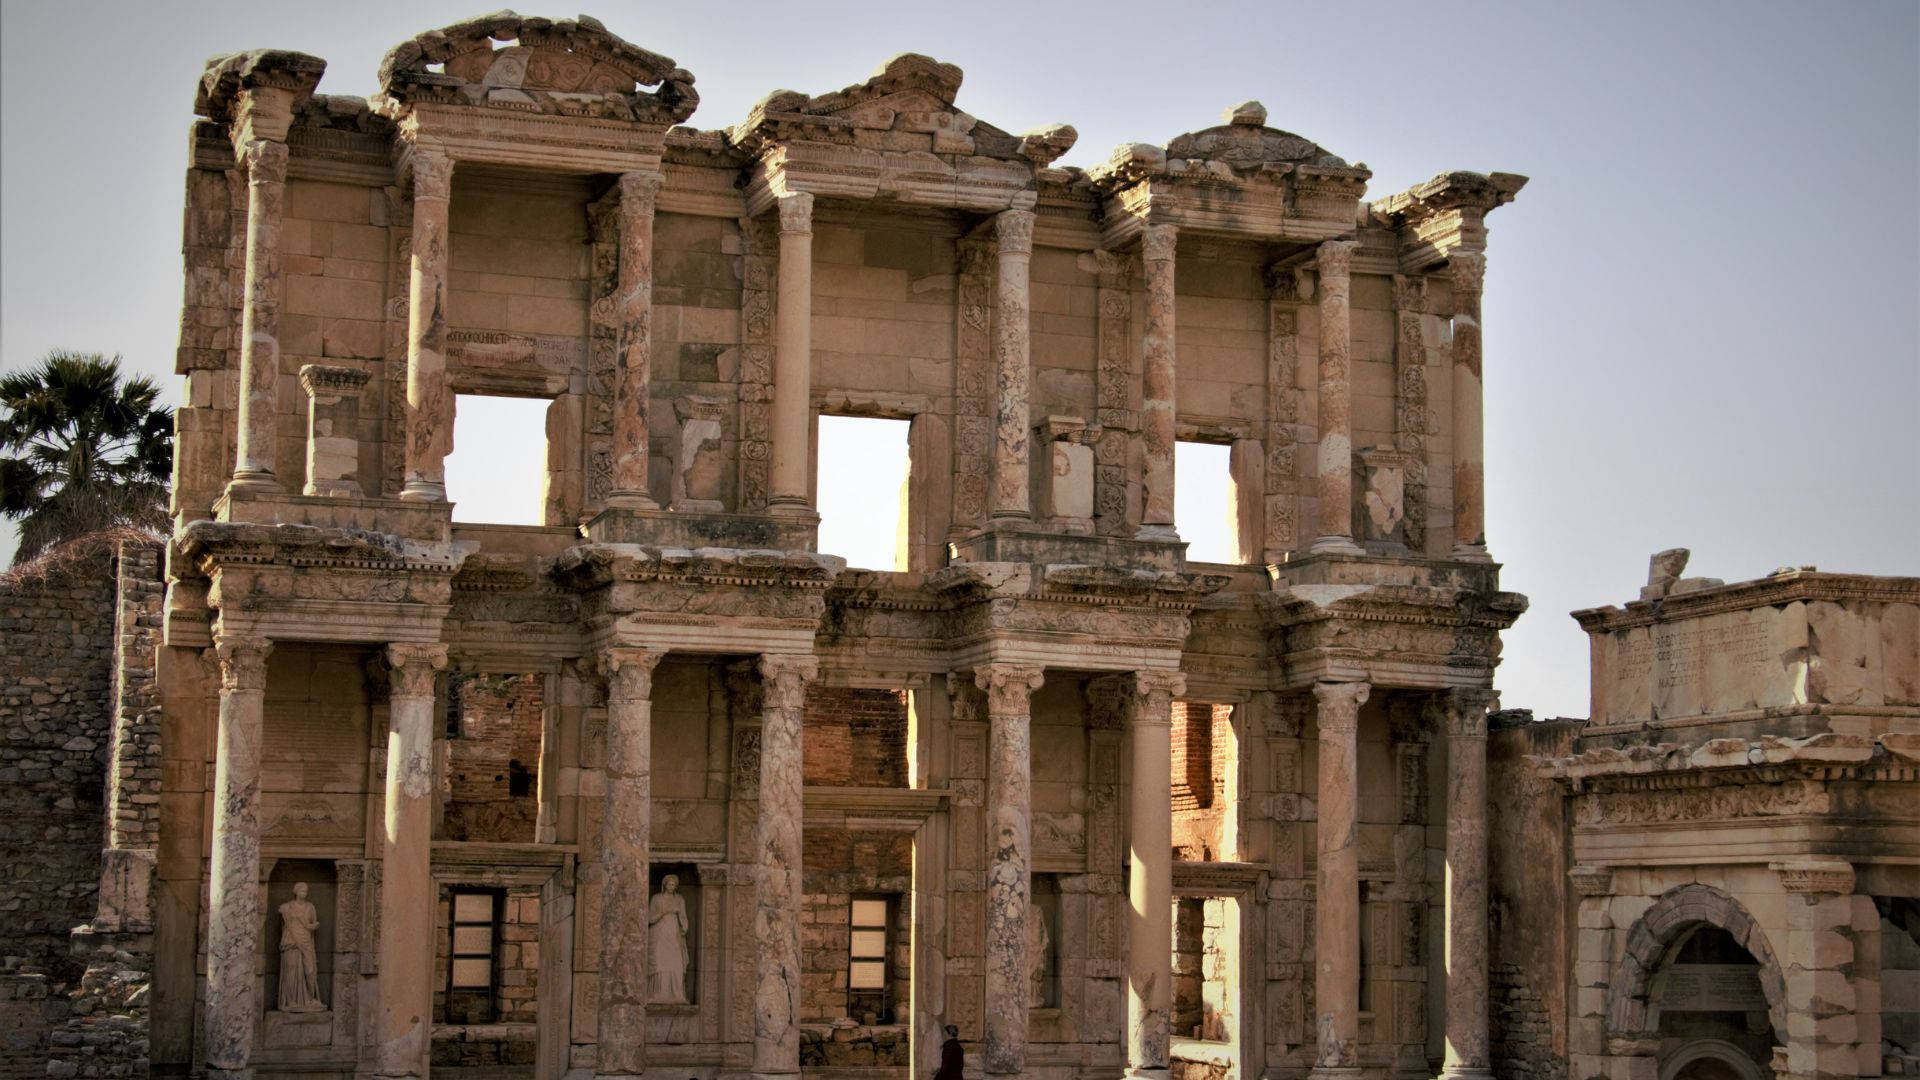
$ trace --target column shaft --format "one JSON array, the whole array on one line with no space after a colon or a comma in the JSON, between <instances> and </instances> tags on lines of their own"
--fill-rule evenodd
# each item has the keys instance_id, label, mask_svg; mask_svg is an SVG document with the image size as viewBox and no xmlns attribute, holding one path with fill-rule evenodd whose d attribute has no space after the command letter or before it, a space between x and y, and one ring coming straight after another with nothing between
<instances>
[{"instance_id":1,"label":"column shaft","mask_svg":"<svg viewBox=\"0 0 1920 1080\"><path fill-rule=\"evenodd\" d=\"M1454 556L1475 559L1487 559L1484 518L1481 296L1485 265L1485 255L1455 252L1450 258L1454 306L1452 353L1453 362L1451 414L1452 428Z\"/></svg>"},{"instance_id":2,"label":"column shaft","mask_svg":"<svg viewBox=\"0 0 1920 1080\"><path fill-rule=\"evenodd\" d=\"M770 506L802 511L808 508L811 353L812 227L813 196L805 192L781 196L777 203L780 233L777 279L776 338L772 418L772 470Z\"/></svg>"},{"instance_id":3,"label":"column shaft","mask_svg":"<svg viewBox=\"0 0 1920 1080\"><path fill-rule=\"evenodd\" d=\"M1340 240L1323 242L1318 250L1319 338L1318 396L1319 441L1317 479L1319 502L1319 535L1310 550L1317 552L1359 553L1361 549L1354 543L1352 524L1352 459L1350 269L1356 241Z\"/></svg>"},{"instance_id":4,"label":"column shaft","mask_svg":"<svg viewBox=\"0 0 1920 1080\"><path fill-rule=\"evenodd\" d=\"M241 370L236 457L232 485L272 490L279 487L276 477L281 283L280 247L288 151L286 143L255 138L246 141L239 154L248 174L248 205L240 355Z\"/></svg>"},{"instance_id":5,"label":"column shaft","mask_svg":"<svg viewBox=\"0 0 1920 1080\"><path fill-rule=\"evenodd\" d=\"M802 895L803 725L806 686L817 675L817 663L812 657L765 654L759 660L763 691L757 842L759 860L756 921L756 960L755 1019L752 1070L755 1077L790 1076L799 1073L800 924Z\"/></svg>"},{"instance_id":6,"label":"column shaft","mask_svg":"<svg viewBox=\"0 0 1920 1080\"><path fill-rule=\"evenodd\" d=\"M613 444L614 474L608 505L650 509L656 506L649 489L649 431L654 214L656 197L663 178L653 174L630 172L620 176L618 303L619 333L617 348Z\"/></svg>"},{"instance_id":7,"label":"column shaft","mask_svg":"<svg viewBox=\"0 0 1920 1080\"><path fill-rule=\"evenodd\" d=\"M448 212L452 163L443 152L417 148L411 154L413 210L410 252L405 467L403 498L427 501L445 501L444 461L451 445L451 412L445 377L445 346L447 326Z\"/></svg>"},{"instance_id":8,"label":"column shaft","mask_svg":"<svg viewBox=\"0 0 1920 1080\"><path fill-rule=\"evenodd\" d=\"M651 680L661 653L631 648L612 648L602 657L608 685L605 809L601 835L603 868L597 1076L638 1077L645 1069L650 869Z\"/></svg>"},{"instance_id":9,"label":"column shaft","mask_svg":"<svg viewBox=\"0 0 1920 1080\"><path fill-rule=\"evenodd\" d=\"M1145 284L1146 315L1143 342L1143 381L1142 426L1144 453L1142 537L1174 538L1176 370L1175 226L1155 225L1146 227L1142 247Z\"/></svg>"},{"instance_id":10,"label":"column shaft","mask_svg":"<svg viewBox=\"0 0 1920 1080\"><path fill-rule=\"evenodd\" d=\"M1011 210L1000 213L996 219L998 273L994 317L994 347L996 362L996 421L991 490L991 517L995 519L1026 519L1030 517L1030 445L1031 437L1030 394L1030 298L1029 275L1035 214L1031 211Z\"/></svg>"},{"instance_id":11,"label":"column shaft","mask_svg":"<svg viewBox=\"0 0 1920 1080\"><path fill-rule=\"evenodd\" d=\"M1027 927L1031 888L1030 872L1031 790L1030 696L1044 682L1043 668L995 662L975 668L976 684L987 693L989 722L988 847L985 959L985 1071L991 1074L1018 1074L1024 1069L1031 998Z\"/></svg>"},{"instance_id":12,"label":"column shaft","mask_svg":"<svg viewBox=\"0 0 1920 1080\"><path fill-rule=\"evenodd\" d=\"M386 656L390 667L389 726L386 760L384 821L381 832L382 875L378 948L379 970L379 1009L375 1036L374 1069L379 1080L426 1076L431 1045L434 936L436 898L431 873L431 819L434 788L433 729L436 672L447 665L445 646L422 644L389 645Z\"/></svg>"},{"instance_id":13,"label":"column shaft","mask_svg":"<svg viewBox=\"0 0 1920 1080\"><path fill-rule=\"evenodd\" d=\"M213 836L207 931L206 1060L210 1077L234 1080L250 1076L256 1013L257 962L261 931L259 852L260 770L266 659L272 645L266 640L220 635L214 650L220 665L222 685L219 707L213 806Z\"/></svg>"},{"instance_id":14,"label":"column shaft","mask_svg":"<svg viewBox=\"0 0 1920 1080\"><path fill-rule=\"evenodd\" d=\"M1450 692L1445 707L1448 742L1448 799L1446 823L1446 969L1445 1062L1442 1075L1453 1080L1491 1080L1488 1032L1488 955L1489 943L1486 763L1486 715L1492 696L1488 690L1461 689Z\"/></svg>"},{"instance_id":15,"label":"column shaft","mask_svg":"<svg viewBox=\"0 0 1920 1080\"><path fill-rule=\"evenodd\" d=\"M1318 878L1316 894L1315 982L1317 1053L1312 1077L1319 1080L1358 1076L1358 1024L1360 973L1359 938L1359 891L1357 834L1357 716L1371 689L1365 682L1316 683L1318 740L1317 817Z\"/></svg>"},{"instance_id":16,"label":"column shaft","mask_svg":"<svg viewBox=\"0 0 1920 1080\"><path fill-rule=\"evenodd\" d=\"M1185 677L1178 672L1144 671L1136 674L1130 721L1131 754L1129 838L1129 929L1127 1001L1127 1076L1162 1080L1169 1075L1172 984L1171 793L1171 704L1174 696L1184 691Z\"/></svg>"}]
</instances>

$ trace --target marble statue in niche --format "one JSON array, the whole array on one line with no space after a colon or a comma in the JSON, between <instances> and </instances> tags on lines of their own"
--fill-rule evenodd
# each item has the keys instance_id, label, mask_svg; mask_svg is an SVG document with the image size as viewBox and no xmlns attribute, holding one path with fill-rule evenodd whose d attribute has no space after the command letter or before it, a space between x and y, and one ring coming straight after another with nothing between
<instances>
[{"instance_id":1,"label":"marble statue in niche","mask_svg":"<svg viewBox=\"0 0 1920 1080\"><path fill-rule=\"evenodd\" d=\"M293 887L293 898L282 903L278 908L282 923L277 1005L281 1012L303 1013L324 1011L327 1007L320 997L318 963L315 934L321 924L315 907L307 898L310 887L304 882L296 882Z\"/></svg>"},{"instance_id":2,"label":"marble statue in niche","mask_svg":"<svg viewBox=\"0 0 1920 1080\"><path fill-rule=\"evenodd\" d=\"M1028 957L1030 972L1030 1008L1043 1008L1049 1005L1049 979L1051 972L1051 942L1045 908L1033 903L1028 910Z\"/></svg>"},{"instance_id":3,"label":"marble statue in niche","mask_svg":"<svg viewBox=\"0 0 1920 1080\"><path fill-rule=\"evenodd\" d=\"M662 879L661 888L649 901L649 961L648 1002L656 1004L689 1004L685 977L691 961L687 938L689 924L685 898L679 894L679 875L669 874Z\"/></svg>"}]
</instances>

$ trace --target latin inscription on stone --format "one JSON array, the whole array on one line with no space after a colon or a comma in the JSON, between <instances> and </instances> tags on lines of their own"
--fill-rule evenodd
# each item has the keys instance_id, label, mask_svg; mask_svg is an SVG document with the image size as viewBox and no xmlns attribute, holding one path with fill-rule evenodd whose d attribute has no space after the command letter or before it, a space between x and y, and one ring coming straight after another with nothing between
<instances>
[{"instance_id":1,"label":"latin inscription on stone","mask_svg":"<svg viewBox=\"0 0 1920 1080\"><path fill-rule=\"evenodd\" d=\"M1768 1006L1758 973L1759 967L1751 965L1676 965L1663 973L1663 986L1659 996L1660 1008L1667 1011L1736 1011L1765 1010Z\"/></svg>"}]
</instances>

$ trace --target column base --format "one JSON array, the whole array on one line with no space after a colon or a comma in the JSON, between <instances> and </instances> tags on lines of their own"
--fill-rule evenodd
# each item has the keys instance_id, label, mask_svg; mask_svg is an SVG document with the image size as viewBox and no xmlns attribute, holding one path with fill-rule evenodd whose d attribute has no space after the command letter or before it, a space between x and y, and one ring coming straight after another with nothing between
<instances>
[{"instance_id":1,"label":"column base","mask_svg":"<svg viewBox=\"0 0 1920 1080\"><path fill-rule=\"evenodd\" d=\"M399 496L402 500L433 502L448 502L444 483L419 480L409 480L404 486Z\"/></svg>"},{"instance_id":2,"label":"column base","mask_svg":"<svg viewBox=\"0 0 1920 1080\"><path fill-rule=\"evenodd\" d=\"M1170 1067L1162 1066L1149 1068L1140 1068L1128 1067L1124 1072L1125 1080L1169 1080L1171 1073Z\"/></svg>"},{"instance_id":3,"label":"column base","mask_svg":"<svg viewBox=\"0 0 1920 1080\"><path fill-rule=\"evenodd\" d=\"M804 498L775 496L768 501L767 513L774 516L793 517L801 517L814 514L813 509Z\"/></svg>"},{"instance_id":4,"label":"column base","mask_svg":"<svg viewBox=\"0 0 1920 1080\"><path fill-rule=\"evenodd\" d=\"M1308 1074L1308 1080L1360 1080L1364 1071L1359 1066L1323 1066L1315 1065Z\"/></svg>"},{"instance_id":5,"label":"column base","mask_svg":"<svg viewBox=\"0 0 1920 1080\"><path fill-rule=\"evenodd\" d=\"M1438 1080L1494 1080L1494 1075L1489 1068L1477 1066L1454 1065L1450 1064L1444 1067L1438 1075Z\"/></svg>"},{"instance_id":6,"label":"column base","mask_svg":"<svg viewBox=\"0 0 1920 1080\"><path fill-rule=\"evenodd\" d=\"M227 487L228 492L237 490L268 493L278 493L281 489L281 485L274 473L262 471L236 471L231 478Z\"/></svg>"},{"instance_id":7,"label":"column base","mask_svg":"<svg viewBox=\"0 0 1920 1080\"><path fill-rule=\"evenodd\" d=\"M1317 537L1308 549L1309 554L1333 554L1364 555L1365 551L1349 537L1332 535Z\"/></svg>"},{"instance_id":8,"label":"column base","mask_svg":"<svg viewBox=\"0 0 1920 1080\"><path fill-rule=\"evenodd\" d=\"M1450 558L1459 561L1463 561L1489 563L1493 561L1484 544L1457 544L1451 549Z\"/></svg>"},{"instance_id":9,"label":"column base","mask_svg":"<svg viewBox=\"0 0 1920 1080\"><path fill-rule=\"evenodd\" d=\"M1134 535L1134 539L1146 541L1176 541L1180 539L1175 526L1168 524L1143 524Z\"/></svg>"},{"instance_id":10,"label":"column base","mask_svg":"<svg viewBox=\"0 0 1920 1080\"><path fill-rule=\"evenodd\" d=\"M659 505L648 494L637 492L616 492L609 493L605 501L605 507L612 508L638 510L659 510Z\"/></svg>"}]
</instances>

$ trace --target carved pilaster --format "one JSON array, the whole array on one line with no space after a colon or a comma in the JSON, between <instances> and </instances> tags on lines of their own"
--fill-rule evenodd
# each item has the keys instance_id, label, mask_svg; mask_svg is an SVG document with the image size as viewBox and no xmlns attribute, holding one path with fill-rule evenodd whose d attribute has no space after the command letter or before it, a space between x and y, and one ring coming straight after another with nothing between
<instances>
[{"instance_id":1,"label":"carved pilaster","mask_svg":"<svg viewBox=\"0 0 1920 1080\"><path fill-rule=\"evenodd\" d=\"M998 520L1023 520L1031 517L1029 464L1030 456L1030 300L1029 275L1035 215L1029 210L1007 210L996 216L997 280L994 320L995 383L995 435L991 477L991 517Z\"/></svg>"}]
</instances>

